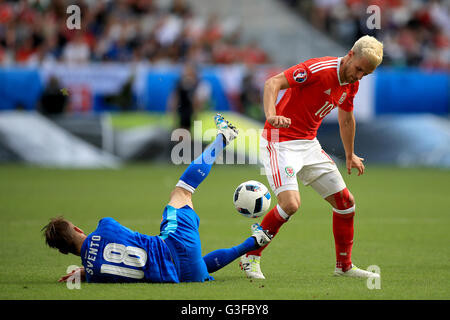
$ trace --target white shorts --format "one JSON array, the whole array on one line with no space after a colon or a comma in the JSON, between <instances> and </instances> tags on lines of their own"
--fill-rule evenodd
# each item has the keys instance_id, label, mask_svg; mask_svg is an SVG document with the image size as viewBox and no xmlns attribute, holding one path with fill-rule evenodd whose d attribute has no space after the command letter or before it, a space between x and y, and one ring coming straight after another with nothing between
<instances>
[{"instance_id":1,"label":"white shorts","mask_svg":"<svg viewBox=\"0 0 450 320\"><path fill-rule=\"evenodd\" d=\"M336 165L329 155L323 150L317 138L310 140L295 140L273 143L261 137L260 142L260 159L265 169L265 173L271 188L277 196L281 191L291 190L298 191L298 184L297 177L302 181L305 186L311 185L323 198L340 191L346 187L345 183Z\"/></svg>"}]
</instances>

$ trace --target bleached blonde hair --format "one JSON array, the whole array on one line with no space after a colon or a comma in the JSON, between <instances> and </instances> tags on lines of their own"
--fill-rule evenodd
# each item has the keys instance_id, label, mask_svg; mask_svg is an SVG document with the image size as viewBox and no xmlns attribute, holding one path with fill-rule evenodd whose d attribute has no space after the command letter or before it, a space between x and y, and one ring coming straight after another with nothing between
<instances>
[{"instance_id":1,"label":"bleached blonde hair","mask_svg":"<svg viewBox=\"0 0 450 320\"><path fill-rule=\"evenodd\" d=\"M383 56L383 44L375 38L369 35L365 35L358 39L353 45L352 50L357 56L361 56L366 58L372 66L376 68L382 62Z\"/></svg>"}]
</instances>

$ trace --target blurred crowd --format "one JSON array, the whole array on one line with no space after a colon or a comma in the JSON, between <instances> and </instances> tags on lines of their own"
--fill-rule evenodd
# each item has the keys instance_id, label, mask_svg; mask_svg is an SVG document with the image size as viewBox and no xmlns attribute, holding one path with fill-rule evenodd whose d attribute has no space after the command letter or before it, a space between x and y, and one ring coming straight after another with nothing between
<instances>
[{"instance_id":1,"label":"blurred crowd","mask_svg":"<svg viewBox=\"0 0 450 320\"><path fill-rule=\"evenodd\" d=\"M58 61L81 63L93 61L116 61L120 62L139 61L148 61L152 63L181 63L188 61L195 63L219 63L223 64L234 63L259 64L268 62L268 55L255 43L242 43L240 38L241 30L240 24L232 19L219 20L216 15L205 17L197 16L187 0L63 0L0 0L0 65L17 63L30 65ZM67 26L67 20L72 16L67 11L68 6L76 4L81 10L81 28L70 30Z\"/></svg>"},{"instance_id":2,"label":"blurred crowd","mask_svg":"<svg viewBox=\"0 0 450 320\"><path fill-rule=\"evenodd\" d=\"M0 65L19 64L33 65L57 61L81 63L96 61L148 61L152 63L182 63L187 61L202 64L228 64L232 63L261 64L270 62L269 55L254 42L243 43L241 39L242 29L240 23L232 18L220 19L214 14L204 17L196 15L188 0L0 0ZM418 66L428 69L450 69L450 0L280 0L294 8L318 28L345 45L351 45L356 39L365 34L373 35L382 40L385 46L384 65L403 66ZM72 30L67 27L67 21L71 14L67 12L68 6L75 4L81 9L81 28ZM370 29L366 23L370 15L367 11L369 5L377 5L381 10L380 28Z\"/></svg>"},{"instance_id":3,"label":"blurred crowd","mask_svg":"<svg viewBox=\"0 0 450 320\"><path fill-rule=\"evenodd\" d=\"M383 42L385 47L385 57L382 65L401 66L417 66L425 69L440 70L450 70L450 0L282 0L303 15L315 26L340 42L348 46L361 36L367 34L375 36ZM380 29L368 27L367 20L375 11L367 12L367 8L372 5L377 5L380 9Z\"/></svg>"}]
</instances>

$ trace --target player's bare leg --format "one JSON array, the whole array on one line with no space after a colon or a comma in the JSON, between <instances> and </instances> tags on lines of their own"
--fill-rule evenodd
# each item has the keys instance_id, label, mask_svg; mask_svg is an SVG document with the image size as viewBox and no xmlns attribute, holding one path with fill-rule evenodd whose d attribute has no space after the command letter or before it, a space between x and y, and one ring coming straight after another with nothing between
<instances>
[{"instance_id":1,"label":"player's bare leg","mask_svg":"<svg viewBox=\"0 0 450 320\"><path fill-rule=\"evenodd\" d=\"M279 193L277 196L278 204L265 215L261 223L261 227L269 232L274 237L278 232L282 225L289 220L289 219L298 209L300 205L300 193L296 190L287 190ZM265 277L261 270L261 257L262 251L268 246L266 245L256 250L249 252L241 257L240 262L240 266L248 278L259 279L265 279Z\"/></svg>"},{"instance_id":2,"label":"player's bare leg","mask_svg":"<svg viewBox=\"0 0 450 320\"><path fill-rule=\"evenodd\" d=\"M190 206L193 210L194 208L192 201L192 193L189 191L183 188L179 187L175 187L171 193L170 195L170 199L168 205L169 205L175 208L181 208L186 205Z\"/></svg>"}]
</instances>

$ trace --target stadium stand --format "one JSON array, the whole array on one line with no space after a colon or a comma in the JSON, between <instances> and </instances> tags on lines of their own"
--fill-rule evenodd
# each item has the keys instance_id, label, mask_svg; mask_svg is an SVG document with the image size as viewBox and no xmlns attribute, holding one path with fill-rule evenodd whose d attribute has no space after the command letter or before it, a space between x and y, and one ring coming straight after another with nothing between
<instances>
[{"instance_id":1,"label":"stadium stand","mask_svg":"<svg viewBox=\"0 0 450 320\"><path fill-rule=\"evenodd\" d=\"M365 34L373 35L380 39L385 44L385 58L383 62L384 66L388 65L396 67L417 66L426 69L450 70L450 2L446 0L389 0L385 1L371 0L278 0L285 3L306 19L318 29L345 45L351 45L356 39ZM366 22L369 15L366 8L371 5L376 5L380 8L381 18L381 29L369 29Z\"/></svg>"},{"instance_id":2,"label":"stadium stand","mask_svg":"<svg viewBox=\"0 0 450 320\"><path fill-rule=\"evenodd\" d=\"M81 30L69 30L66 26L66 7L73 2L63 0L41 1L21 1L0 1L0 64L5 65L14 64L33 65L59 61L71 63L104 62L124 62L145 60L154 63L178 63L188 60L200 63L266 63L269 59L267 55L255 42L245 44L241 43L239 25L221 21L213 14L205 17L196 15L191 8L190 3L185 0L164 1L146 0L126 0L108 1L86 0L77 2L81 10Z\"/></svg>"},{"instance_id":3,"label":"stadium stand","mask_svg":"<svg viewBox=\"0 0 450 320\"><path fill-rule=\"evenodd\" d=\"M205 99L202 113L228 112L240 116L245 115L262 123L265 119L262 107L262 94L265 80L288 67L310 58L330 55L343 56L355 40L363 34L374 35L385 43L384 64L371 76L363 79L356 100L355 117L364 127L356 142L359 147L368 145L367 156L371 161L391 163L448 166L448 147L448 138L450 47L450 2L446 0L237 0L0 0L0 104L1 118L9 111L40 111L46 118L39 117L36 128L44 128L46 124L55 124L64 131L92 146L126 160L166 158L171 146L164 144L172 127L167 105L185 63L196 64ZM420 159L410 146L403 143L404 153L412 156L398 158L398 150L380 158L370 137L374 131L397 137L401 134L389 132L380 124L397 120L415 127L434 128L431 142L423 140L420 146L431 147L433 159ZM155 119L147 127L119 129L110 123L110 114L116 115L113 119L125 119L132 112L145 119L148 114ZM327 117L320 140L333 152L340 154L333 146L340 145L339 137L335 134L336 112ZM381 8L381 29L367 29L367 7L376 4ZM67 28L68 6L74 4L81 8L81 25L79 31ZM1 140L0 160L16 161L25 159L13 146ZM164 128L151 128L164 123ZM442 144L436 137L445 137ZM407 132L407 125L401 128Z\"/></svg>"},{"instance_id":4,"label":"stadium stand","mask_svg":"<svg viewBox=\"0 0 450 320\"><path fill-rule=\"evenodd\" d=\"M230 24L239 24L241 27L241 38L245 41L256 41L270 56L270 60L277 65L289 66L312 57L329 55L330 51L338 55L344 55L346 51L342 45L333 39L320 32L310 25L307 20L296 14L289 8L283 5L277 0L229 0L225 1L217 0L193 0L192 4L196 11L201 15L207 15L211 13L217 13L221 20L226 21Z\"/></svg>"},{"instance_id":5,"label":"stadium stand","mask_svg":"<svg viewBox=\"0 0 450 320\"><path fill-rule=\"evenodd\" d=\"M386 56L385 65L402 66L418 66L429 69L450 69L450 3L446 0L388 0L279 0L275 1L259 0L258 5L252 0L238 4L234 1L140 0L88 0L78 1L83 16L81 30L68 30L66 25L68 1L63 0L5 1L0 2L0 65L16 64L33 65L56 61L75 62L148 61L152 63L178 63L188 60L200 63L224 64L239 63L263 64L274 60L279 63L290 64L295 60L306 59L305 55L318 56L323 55L312 48L322 42L326 44L324 50L331 51L329 46L346 47L363 34L373 34L385 43ZM296 30L299 34L307 32L314 41L302 47L288 48L283 52L296 51L297 57L283 60L279 42L294 35L286 30ZM367 6L374 4L381 8L381 29L367 29ZM284 3L301 17L294 22L276 3ZM304 24L303 19L324 33L318 37ZM262 22L269 20L274 22L262 29ZM330 42L327 38L334 39L337 43Z\"/></svg>"}]
</instances>

